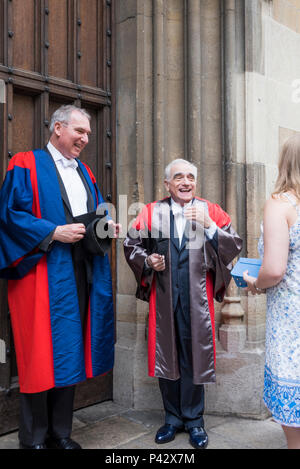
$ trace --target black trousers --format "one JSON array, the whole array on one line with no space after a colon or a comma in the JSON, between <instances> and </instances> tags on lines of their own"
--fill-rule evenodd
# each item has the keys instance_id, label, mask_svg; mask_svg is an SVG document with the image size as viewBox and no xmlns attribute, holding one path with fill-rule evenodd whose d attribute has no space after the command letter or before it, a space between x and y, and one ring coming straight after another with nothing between
<instances>
[{"instance_id":1,"label":"black trousers","mask_svg":"<svg viewBox=\"0 0 300 469\"><path fill-rule=\"evenodd\" d=\"M22 443L29 446L43 443L48 435L57 438L67 438L71 436L75 386L67 386L69 387L54 388L44 392L30 394L20 393L20 411L19 438ZM85 321L85 315L87 308L89 293L89 286L87 280L86 265L82 256L77 254L78 248L74 245L72 255L73 259L74 271L78 295L80 315L83 330Z\"/></svg>"},{"instance_id":2,"label":"black trousers","mask_svg":"<svg viewBox=\"0 0 300 469\"><path fill-rule=\"evenodd\" d=\"M183 428L188 429L195 427L203 426L204 400L204 385L197 385L193 384L192 352L191 341L190 311L183 311L179 300L176 309L174 313L177 342L177 349L179 365L180 378L174 381L162 378L159 378L159 385L165 411L165 423L170 424L178 428Z\"/></svg>"},{"instance_id":3,"label":"black trousers","mask_svg":"<svg viewBox=\"0 0 300 469\"><path fill-rule=\"evenodd\" d=\"M48 391L30 394L20 393L20 415L19 440L24 444L30 446L44 443L48 435L55 438L66 438L70 437L72 429L73 406L75 386L60 388L54 388Z\"/></svg>"}]
</instances>

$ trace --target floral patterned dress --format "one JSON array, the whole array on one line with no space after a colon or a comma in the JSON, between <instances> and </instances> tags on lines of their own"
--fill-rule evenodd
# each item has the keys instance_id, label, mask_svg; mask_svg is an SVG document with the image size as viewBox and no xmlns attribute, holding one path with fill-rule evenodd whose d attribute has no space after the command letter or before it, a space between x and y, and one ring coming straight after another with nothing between
<instances>
[{"instance_id":1,"label":"floral patterned dress","mask_svg":"<svg viewBox=\"0 0 300 469\"><path fill-rule=\"evenodd\" d=\"M266 357L264 381L264 402L277 422L287 426L300 427L300 208L288 194L284 194L297 210L298 216L297 220L290 230L289 252L286 273L279 284L267 289L266 345ZM258 247L259 253L263 258L263 237L261 236Z\"/></svg>"}]
</instances>

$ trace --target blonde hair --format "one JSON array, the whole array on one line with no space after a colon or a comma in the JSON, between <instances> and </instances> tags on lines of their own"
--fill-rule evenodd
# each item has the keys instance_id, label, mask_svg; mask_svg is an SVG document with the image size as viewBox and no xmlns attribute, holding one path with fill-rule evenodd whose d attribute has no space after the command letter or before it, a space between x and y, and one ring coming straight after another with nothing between
<instances>
[{"instance_id":1,"label":"blonde hair","mask_svg":"<svg viewBox=\"0 0 300 469\"><path fill-rule=\"evenodd\" d=\"M272 196L280 195L286 192L292 191L300 202L300 135L297 134L287 139L283 145L281 151L278 164L278 175L277 180L275 184L275 188Z\"/></svg>"}]
</instances>

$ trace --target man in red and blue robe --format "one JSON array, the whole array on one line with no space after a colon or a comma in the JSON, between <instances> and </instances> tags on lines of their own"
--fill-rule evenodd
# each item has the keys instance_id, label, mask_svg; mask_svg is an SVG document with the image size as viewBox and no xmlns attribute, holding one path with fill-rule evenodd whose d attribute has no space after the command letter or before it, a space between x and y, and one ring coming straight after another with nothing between
<instances>
[{"instance_id":1,"label":"man in red and blue robe","mask_svg":"<svg viewBox=\"0 0 300 469\"><path fill-rule=\"evenodd\" d=\"M79 449L79 445L70 438L75 384L108 372L114 367L114 313L110 267L108 257L106 253L88 254L82 244L87 232L87 225L77 220L72 211L71 200L49 147L44 150L38 150L18 153L11 159L0 194L0 277L8 279L8 299L16 353L21 396L20 439L20 448L44 449L48 447L67 449ZM51 148L61 157L60 163L75 164L74 175L78 181L78 187L87 199L77 201L83 208L83 215L90 214L92 219L99 204L104 202L90 168L77 158L88 142L90 131L89 115L84 111L73 106L64 106L57 111L52 120Z\"/></svg>"}]
</instances>

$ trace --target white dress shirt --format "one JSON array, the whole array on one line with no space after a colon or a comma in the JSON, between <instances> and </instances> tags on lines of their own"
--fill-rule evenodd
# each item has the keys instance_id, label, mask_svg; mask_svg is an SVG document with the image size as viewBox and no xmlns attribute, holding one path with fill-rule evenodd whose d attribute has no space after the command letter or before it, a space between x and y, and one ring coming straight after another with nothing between
<instances>
[{"instance_id":1,"label":"white dress shirt","mask_svg":"<svg viewBox=\"0 0 300 469\"><path fill-rule=\"evenodd\" d=\"M183 206L182 206L176 202L172 199L171 200L171 207L174 217L174 219L178 236L179 240L179 246L181 245L182 239L184 232L186 224L186 219L184 216L184 209L192 205L192 201L191 201Z\"/></svg>"},{"instance_id":2,"label":"white dress shirt","mask_svg":"<svg viewBox=\"0 0 300 469\"><path fill-rule=\"evenodd\" d=\"M47 147L55 163L63 182L71 207L72 213L74 217L87 213L87 193L81 178L77 171L78 164L75 159L66 159L49 141Z\"/></svg>"}]
</instances>

